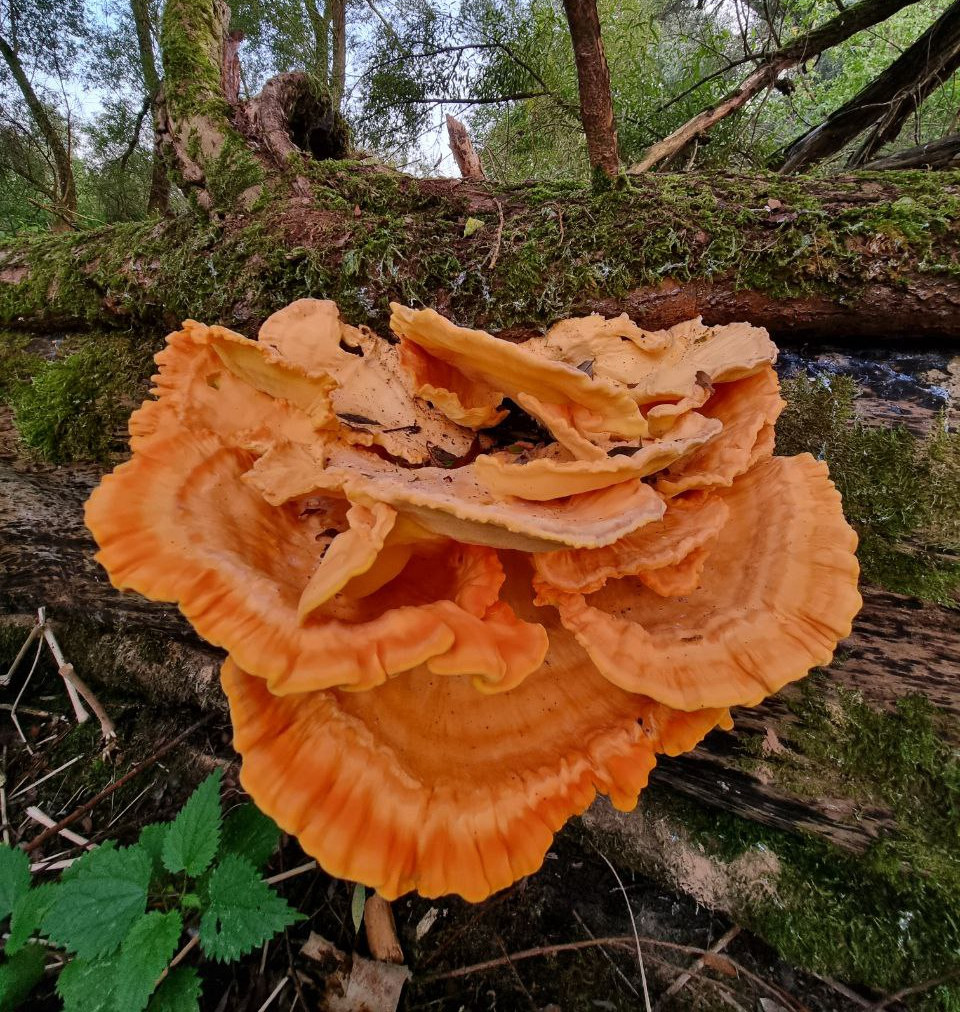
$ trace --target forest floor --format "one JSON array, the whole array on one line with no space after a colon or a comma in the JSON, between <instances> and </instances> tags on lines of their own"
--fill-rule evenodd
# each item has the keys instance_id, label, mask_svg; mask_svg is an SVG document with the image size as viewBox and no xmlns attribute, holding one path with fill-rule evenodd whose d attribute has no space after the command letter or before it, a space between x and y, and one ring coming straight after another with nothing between
<instances>
[{"instance_id":1,"label":"forest floor","mask_svg":"<svg viewBox=\"0 0 960 1012\"><path fill-rule=\"evenodd\" d=\"M541 871L476 906L454 898L403 897L393 904L399 938L412 976L401 997L400 1010L560 1010L567 1011L644 1009L644 975L652 1007L661 1011L722 1009L799 1012L844 1012L872 1007L884 996L853 990L795 969L749 932L737 929L728 919L621 866L616 876L576 818L558 835ZM231 731L226 713L213 715L161 760L149 761L162 746L198 721L199 714L188 710L156 712L132 697L103 697L119 733L115 747L105 759L97 721L77 725L57 675L44 662L16 708L23 741L7 710L0 718L6 816L12 845L27 843L43 832L36 811L57 822L131 771L139 771L69 827L93 846L107 839L133 844L144 825L172 818L195 787L216 766L222 767L225 811L247 799L238 783L239 760L230 745ZM202 1009L218 1012L325 1008L325 968L300 951L313 931L346 952L370 956L363 933L355 931L351 911L354 886L310 867L275 886L307 918L240 962L224 967L193 952L186 958L200 970L203 983ZM58 874L41 866L78 857L83 846L56 836L31 854L36 881ZM303 867L311 859L286 835L266 870L267 877ZM54 992L57 958L51 953L49 980L29 1004L38 1011L60 1007ZM263 1005L285 977L288 982L268 1006Z\"/></svg>"}]
</instances>

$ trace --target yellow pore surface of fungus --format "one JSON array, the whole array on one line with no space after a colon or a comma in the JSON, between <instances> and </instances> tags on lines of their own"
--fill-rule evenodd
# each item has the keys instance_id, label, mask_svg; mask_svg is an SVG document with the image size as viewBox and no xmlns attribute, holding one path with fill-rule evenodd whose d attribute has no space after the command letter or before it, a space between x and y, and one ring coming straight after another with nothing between
<instances>
[{"instance_id":1,"label":"yellow pore surface of fungus","mask_svg":"<svg viewBox=\"0 0 960 1012\"><path fill-rule=\"evenodd\" d=\"M266 320L257 340L188 320L158 355L153 397L130 418L132 458L104 479L87 504L86 517L114 586L178 605L200 635L230 652L222 671L246 787L256 802L331 873L375 888L389 899L413 889L428 897L454 892L476 902L539 868L555 832L602 791L621 809L633 808L659 753L674 755L693 748L715 725L730 726L729 707L754 704L829 659L860 606L855 543L825 465L809 456L773 457L773 425L783 405L773 367L776 351L765 331L743 324L709 327L697 319L654 334L623 317L570 319L520 345L456 326L433 311L392 306L396 344L342 322L333 302L302 299Z\"/></svg>"}]
</instances>

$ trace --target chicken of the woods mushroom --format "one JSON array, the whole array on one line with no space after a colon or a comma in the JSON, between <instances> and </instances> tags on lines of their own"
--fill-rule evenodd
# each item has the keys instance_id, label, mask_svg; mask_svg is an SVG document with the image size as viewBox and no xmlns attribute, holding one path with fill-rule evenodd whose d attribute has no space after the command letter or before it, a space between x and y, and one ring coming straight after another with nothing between
<instances>
[{"instance_id":1,"label":"chicken of the woods mushroom","mask_svg":"<svg viewBox=\"0 0 960 1012\"><path fill-rule=\"evenodd\" d=\"M751 705L828 661L858 609L856 543L825 465L809 456L773 457L773 427L781 407L773 344L764 330L743 324L710 327L695 319L658 333L645 331L625 317L568 319L520 345L457 326L433 311L392 306L393 342L345 324L331 301L299 300L267 319L256 340L189 320L166 341L152 395L130 420L132 457L104 479L87 504L86 518L114 586L178 605L199 634L229 653L222 670L245 786L256 802L332 874L374 887L383 895L457 893L475 902L538 869L558 827L604 791L621 810L633 808L658 755L692 749L715 725L730 727L730 706Z\"/></svg>"}]
</instances>

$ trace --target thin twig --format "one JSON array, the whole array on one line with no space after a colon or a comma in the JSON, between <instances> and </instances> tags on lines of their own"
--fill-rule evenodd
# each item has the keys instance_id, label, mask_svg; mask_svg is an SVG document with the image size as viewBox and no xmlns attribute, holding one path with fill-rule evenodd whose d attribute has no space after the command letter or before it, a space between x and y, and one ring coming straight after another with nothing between
<instances>
[{"instance_id":1,"label":"thin twig","mask_svg":"<svg viewBox=\"0 0 960 1012\"><path fill-rule=\"evenodd\" d=\"M15 791L10 797L11 801L33 789L66 769L82 758L82 755L77 755L52 771L30 784L22 787Z\"/></svg>"},{"instance_id":2,"label":"thin twig","mask_svg":"<svg viewBox=\"0 0 960 1012\"><path fill-rule=\"evenodd\" d=\"M32 678L41 654L43 643L41 638L37 644L37 648L33 662L24 682L19 691L10 708L10 717L25 747L30 755L34 754L33 750L27 741L23 732L16 714L17 707L29 684Z\"/></svg>"},{"instance_id":3,"label":"thin twig","mask_svg":"<svg viewBox=\"0 0 960 1012\"><path fill-rule=\"evenodd\" d=\"M671 997L682 989L704 966L706 953L696 960L689 969L683 972L670 986L660 998L659 1004ZM738 925L733 925L707 952L715 954L721 951L739 934L741 929Z\"/></svg>"},{"instance_id":4,"label":"thin twig","mask_svg":"<svg viewBox=\"0 0 960 1012\"><path fill-rule=\"evenodd\" d=\"M268 1008L279 995L290 979L286 974L257 1011L258 1012L265 1012Z\"/></svg>"},{"instance_id":5,"label":"thin twig","mask_svg":"<svg viewBox=\"0 0 960 1012\"><path fill-rule=\"evenodd\" d=\"M0 685L5 687L9 684L11 679L17 668L25 656L30 646L40 634L41 630L39 623L35 623L31 628L29 633L19 650L12 663L5 674L0 680Z\"/></svg>"},{"instance_id":6,"label":"thin twig","mask_svg":"<svg viewBox=\"0 0 960 1012\"><path fill-rule=\"evenodd\" d=\"M279 873L264 880L265 884L273 885L315 869L319 866L315 860L306 863L290 870Z\"/></svg>"},{"instance_id":7,"label":"thin twig","mask_svg":"<svg viewBox=\"0 0 960 1012\"><path fill-rule=\"evenodd\" d=\"M868 1012L881 1012L894 1003L914 994L921 993L939 985L955 979L960 975L960 970L955 970L945 975L906 987L893 994L886 997L879 1002L869 1007Z\"/></svg>"},{"instance_id":8,"label":"thin twig","mask_svg":"<svg viewBox=\"0 0 960 1012\"><path fill-rule=\"evenodd\" d=\"M610 955L605 948L601 947L600 951L608 961L614 970L635 996L639 999L640 995L630 980L623 972ZM575 907L572 912L578 922L591 939L595 939L596 937L584 921Z\"/></svg>"},{"instance_id":9,"label":"thin twig","mask_svg":"<svg viewBox=\"0 0 960 1012\"><path fill-rule=\"evenodd\" d=\"M635 919L627 892L621 879L615 867L601 851L597 850L600 856L611 870L624 897L630 919L636 945L636 952L641 975L641 981L646 1012L652 1012L639 935Z\"/></svg>"},{"instance_id":10,"label":"thin twig","mask_svg":"<svg viewBox=\"0 0 960 1012\"><path fill-rule=\"evenodd\" d=\"M86 838L67 829L62 829L58 831L60 836L69 841L88 850L95 849L96 845ZM35 821L48 828L55 826L56 822L39 808L32 806L26 809L26 814Z\"/></svg>"},{"instance_id":11,"label":"thin twig","mask_svg":"<svg viewBox=\"0 0 960 1012\"><path fill-rule=\"evenodd\" d=\"M62 819L57 824L41 833L31 841L24 845L23 849L28 853L34 850L48 840L63 828L80 819L99 803L160 759L197 730L212 719L212 713L202 718L148 757L127 773Z\"/></svg>"},{"instance_id":12,"label":"thin twig","mask_svg":"<svg viewBox=\"0 0 960 1012\"><path fill-rule=\"evenodd\" d=\"M48 624L43 622L43 635L58 665L58 672L63 679L67 693L75 712L78 723L84 723L88 720L90 715L81 702L79 692L79 687L67 673L73 671L72 665L68 664L53 633Z\"/></svg>"}]
</instances>

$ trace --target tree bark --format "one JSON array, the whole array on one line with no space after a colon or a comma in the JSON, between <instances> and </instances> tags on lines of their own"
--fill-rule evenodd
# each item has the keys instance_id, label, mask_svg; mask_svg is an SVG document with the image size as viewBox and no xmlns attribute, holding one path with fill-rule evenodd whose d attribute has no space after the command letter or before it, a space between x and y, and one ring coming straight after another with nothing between
<instances>
[{"instance_id":1,"label":"tree bark","mask_svg":"<svg viewBox=\"0 0 960 1012\"><path fill-rule=\"evenodd\" d=\"M136 29L141 71L145 94L149 98L154 137L150 192L148 199L148 210L162 215L167 213L169 206L169 180L164 162L160 138L162 123L159 103L161 82L154 53L149 11L146 0L131 0L131 9Z\"/></svg>"},{"instance_id":2,"label":"tree bark","mask_svg":"<svg viewBox=\"0 0 960 1012\"><path fill-rule=\"evenodd\" d=\"M77 192L69 151L53 122L44 104L36 94L16 51L4 38L0 35L0 52L20 90L30 112L51 152L54 162L57 201L55 210L60 216L60 222L63 226L72 227L77 209Z\"/></svg>"},{"instance_id":3,"label":"tree bark","mask_svg":"<svg viewBox=\"0 0 960 1012\"><path fill-rule=\"evenodd\" d=\"M793 141L777 159L781 173L801 171L835 154L867 129L873 128L867 141L851 159L851 164L861 164L883 145L897 137L907 115L960 67L960 1L950 6L930 28L877 78L820 124Z\"/></svg>"},{"instance_id":4,"label":"tree bark","mask_svg":"<svg viewBox=\"0 0 960 1012\"><path fill-rule=\"evenodd\" d=\"M613 109L609 70L604 53L596 4L595 0L563 0L570 31L578 77L581 122L585 133L590 163L593 170L609 178L615 178L620 169L618 142Z\"/></svg>"},{"instance_id":5,"label":"tree bark","mask_svg":"<svg viewBox=\"0 0 960 1012\"><path fill-rule=\"evenodd\" d=\"M701 314L711 323L748 319L780 335L909 340L960 337L960 281L953 266L960 255L960 182L944 174L934 189L921 179L884 176L784 181L703 175L637 177L630 190L597 196L567 187L502 186L458 180L419 180L371 167L315 162L304 194L285 184L264 208L213 222L182 219L10 243L0 254L0 323L35 330L135 326L150 339L191 317L251 331L276 307L307 294L336 298L351 321L384 329L390 299L423 300L468 325L512 333L528 332L574 312L624 313L653 329ZM468 216L490 225L464 237ZM499 235L496 267L488 268Z\"/></svg>"},{"instance_id":6,"label":"tree bark","mask_svg":"<svg viewBox=\"0 0 960 1012\"><path fill-rule=\"evenodd\" d=\"M680 151L691 141L746 104L757 94L773 86L783 72L846 40L864 29L880 23L918 0L860 0L860 2L842 10L838 16L762 58L758 67L734 90L713 107L698 114L665 138L649 147L638 162L628 170L632 173L643 172Z\"/></svg>"},{"instance_id":7,"label":"tree bark","mask_svg":"<svg viewBox=\"0 0 960 1012\"><path fill-rule=\"evenodd\" d=\"M960 164L960 134L953 134L935 141L909 148L884 157L874 159L864 167L870 171L913 169L934 169L939 170L953 168Z\"/></svg>"},{"instance_id":8,"label":"tree bark","mask_svg":"<svg viewBox=\"0 0 960 1012\"><path fill-rule=\"evenodd\" d=\"M449 113L446 117L446 123L450 148L463 179L484 180L485 176L479 157L473 145L465 125Z\"/></svg>"}]
</instances>

